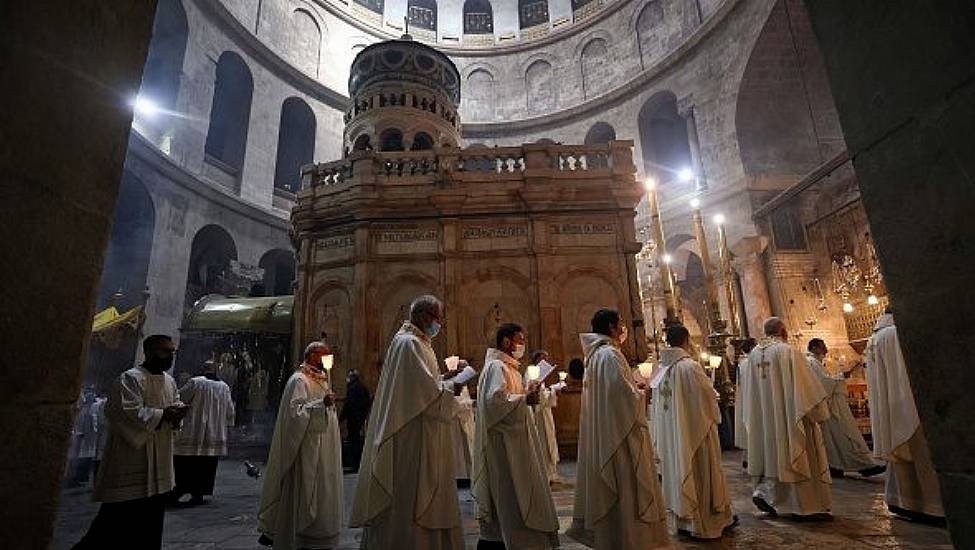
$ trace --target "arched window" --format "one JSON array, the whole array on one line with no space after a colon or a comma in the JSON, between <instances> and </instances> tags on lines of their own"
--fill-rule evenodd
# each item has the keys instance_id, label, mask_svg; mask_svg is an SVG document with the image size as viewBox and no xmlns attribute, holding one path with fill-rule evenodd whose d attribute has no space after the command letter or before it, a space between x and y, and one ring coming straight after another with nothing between
<instances>
[{"instance_id":1,"label":"arched window","mask_svg":"<svg viewBox=\"0 0 975 550\"><path fill-rule=\"evenodd\" d=\"M465 95L468 106L467 110L473 121L489 121L493 119L495 110L494 83L494 78L492 74L486 70L478 69L471 72L467 79L467 90Z\"/></svg>"},{"instance_id":2,"label":"arched window","mask_svg":"<svg viewBox=\"0 0 975 550\"><path fill-rule=\"evenodd\" d=\"M493 34L494 30L493 25L493 9L489 0L465 0L463 8L463 33L471 35L484 34Z\"/></svg>"},{"instance_id":3,"label":"arched window","mask_svg":"<svg viewBox=\"0 0 975 550\"><path fill-rule=\"evenodd\" d=\"M542 24L547 24L549 20L548 0L519 0L519 28L523 29Z\"/></svg>"},{"instance_id":4,"label":"arched window","mask_svg":"<svg viewBox=\"0 0 975 550\"><path fill-rule=\"evenodd\" d=\"M237 250L233 239L224 228L211 224L199 229L192 242L187 282L185 308L190 308L200 298L208 294L246 294L250 289L238 289L232 282L234 278L230 276L231 261L237 260Z\"/></svg>"},{"instance_id":5,"label":"arched window","mask_svg":"<svg viewBox=\"0 0 975 550\"><path fill-rule=\"evenodd\" d=\"M586 44L581 53L581 67L583 86L583 94L585 99L593 98L612 88L613 73L612 69L613 65L610 61L608 49L605 39L600 38L594 38Z\"/></svg>"},{"instance_id":6,"label":"arched window","mask_svg":"<svg viewBox=\"0 0 975 550\"><path fill-rule=\"evenodd\" d=\"M208 131L205 146L205 154L218 161L234 174L238 174L242 168L245 154L253 89L253 81L250 71L242 59L237 54L228 51L221 54L216 67L216 77Z\"/></svg>"},{"instance_id":7,"label":"arched window","mask_svg":"<svg viewBox=\"0 0 975 550\"><path fill-rule=\"evenodd\" d=\"M434 144L433 138L428 134L424 132L419 132L413 137L413 142L411 146L411 150L429 150L433 148Z\"/></svg>"},{"instance_id":8,"label":"arched window","mask_svg":"<svg viewBox=\"0 0 975 550\"><path fill-rule=\"evenodd\" d=\"M603 144L607 144L611 141L616 140L616 133L614 128L606 122L598 122L592 126L586 135L584 143L588 145Z\"/></svg>"},{"instance_id":9,"label":"arched window","mask_svg":"<svg viewBox=\"0 0 975 550\"><path fill-rule=\"evenodd\" d=\"M305 73L314 77L318 77L319 71L322 33L318 23L310 13L302 8L292 11L290 38L291 43L290 54L296 67Z\"/></svg>"},{"instance_id":10,"label":"arched window","mask_svg":"<svg viewBox=\"0 0 975 550\"><path fill-rule=\"evenodd\" d=\"M180 0L159 0L150 44L140 93L160 107L173 109L176 105L188 34L187 16Z\"/></svg>"},{"instance_id":11,"label":"arched window","mask_svg":"<svg viewBox=\"0 0 975 550\"><path fill-rule=\"evenodd\" d=\"M408 20L411 27L422 29L435 32L437 29L437 7L436 0L408 0Z\"/></svg>"},{"instance_id":12,"label":"arched window","mask_svg":"<svg viewBox=\"0 0 975 550\"><path fill-rule=\"evenodd\" d=\"M644 104L638 116L640 143L646 175L654 175L662 184L676 179L676 175L681 169L690 168L690 150L685 119L679 115L675 96L669 92L662 92L653 96ZM693 187L687 187L688 192Z\"/></svg>"},{"instance_id":13,"label":"arched window","mask_svg":"<svg viewBox=\"0 0 975 550\"><path fill-rule=\"evenodd\" d=\"M527 68L525 77L526 81L527 105L529 114L538 114L552 111L557 103L557 85L551 64L544 60L536 60Z\"/></svg>"},{"instance_id":14,"label":"arched window","mask_svg":"<svg viewBox=\"0 0 975 550\"><path fill-rule=\"evenodd\" d=\"M300 186L300 172L301 166L311 163L314 155L316 124L315 116L309 105L299 98L291 97L284 101L281 111L275 171L274 188L296 193Z\"/></svg>"},{"instance_id":15,"label":"arched window","mask_svg":"<svg viewBox=\"0 0 975 550\"><path fill-rule=\"evenodd\" d=\"M386 129L380 136L380 151L404 151L403 136L401 131L397 129Z\"/></svg>"},{"instance_id":16,"label":"arched window","mask_svg":"<svg viewBox=\"0 0 975 550\"><path fill-rule=\"evenodd\" d=\"M115 206L111 231L111 237L107 250L99 288L98 308L102 309L113 304L122 311L138 306L143 305L154 232L155 211L151 197L145 185L126 169L122 175L118 198ZM115 301L112 296L121 290L121 298Z\"/></svg>"}]
</instances>

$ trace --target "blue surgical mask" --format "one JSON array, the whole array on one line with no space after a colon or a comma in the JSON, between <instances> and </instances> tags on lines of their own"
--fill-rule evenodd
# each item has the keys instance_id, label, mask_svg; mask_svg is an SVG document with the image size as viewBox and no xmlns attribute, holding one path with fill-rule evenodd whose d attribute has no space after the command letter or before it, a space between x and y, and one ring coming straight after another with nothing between
<instances>
[{"instance_id":1,"label":"blue surgical mask","mask_svg":"<svg viewBox=\"0 0 975 550\"><path fill-rule=\"evenodd\" d=\"M441 329L440 323L434 320L430 325L425 331L428 337L432 339L436 337L439 333Z\"/></svg>"}]
</instances>

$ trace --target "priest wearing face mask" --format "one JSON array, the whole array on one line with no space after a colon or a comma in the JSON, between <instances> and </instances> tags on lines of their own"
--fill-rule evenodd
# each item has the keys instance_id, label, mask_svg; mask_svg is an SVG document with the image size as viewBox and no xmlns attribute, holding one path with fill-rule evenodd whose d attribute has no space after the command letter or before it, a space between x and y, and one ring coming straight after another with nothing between
<instances>
[{"instance_id":1,"label":"priest wearing face mask","mask_svg":"<svg viewBox=\"0 0 975 550\"><path fill-rule=\"evenodd\" d=\"M566 534L588 546L600 550L620 549L645 550L668 545L665 508L654 460L655 454L646 412L647 398L642 384L635 381L620 347L626 338L626 329L617 310L602 309L596 312L591 321L592 332L580 335L586 365L582 396L576 489L572 525Z\"/></svg>"},{"instance_id":2,"label":"priest wearing face mask","mask_svg":"<svg viewBox=\"0 0 975 550\"><path fill-rule=\"evenodd\" d=\"M363 528L362 549L447 550L464 548L460 511L455 484L453 448L453 425L457 410L454 397L462 388L449 381L440 382L439 364L430 341L440 332L445 313L443 304L434 296L425 295L415 299L410 306L410 317L393 338L386 355L370 415L349 526ZM457 371L444 376L451 378Z\"/></svg>"},{"instance_id":3,"label":"priest wearing face mask","mask_svg":"<svg viewBox=\"0 0 975 550\"><path fill-rule=\"evenodd\" d=\"M505 323L496 330L496 348L488 348L484 367L479 377L476 420L473 488L472 492L476 502L475 514L480 526L479 549L507 548L513 550L549 549L558 546L558 522L543 464L543 451L536 429L531 406L539 403L540 382L536 381L525 387L519 372L519 360L525 355L525 333L518 324Z\"/></svg>"}]
</instances>

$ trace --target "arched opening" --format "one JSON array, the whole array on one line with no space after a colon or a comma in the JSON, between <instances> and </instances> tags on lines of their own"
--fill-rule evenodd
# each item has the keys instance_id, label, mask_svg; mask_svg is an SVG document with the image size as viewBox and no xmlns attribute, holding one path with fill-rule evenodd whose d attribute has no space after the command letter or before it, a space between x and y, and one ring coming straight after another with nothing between
<instances>
[{"instance_id":1,"label":"arched opening","mask_svg":"<svg viewBox=\"0 0 975 550\"><path fill-rule=\"evenodd\" d=\"M429 150L434 148L434 140L430 135L424 132L419 132L414 136L411 148L411 150Z\"/></svg>"},{"instance_id":2,"label":"arched opening","mask_svg":"<svg viewBox=\"0 0 975 550\"><path fill-rule=\"evenodd\" d=\"M187 16L180 0L159 0L143 77L140 93L160 107L174 109L176 105L188 35Z\"/></svg>"},{"instance_id":3,"label":"arched opening","mask_svg":"<svg viewBox=\"0 0 975 550\"><path fill-rule=\"evenodd\" d=\"M363 134L358 136L353 143L353 151L367 151L372 150L372 146L370 142L370 136L367 134Z\"/></svg>"},{"instance_id":4,"label":"arched opening","mask_svg":"<svg viewBox=\"0 0 975 550\"><path fill-rule=\"evenodd\" d=\"M523 29L549 23L549 18L548 0L519 0L518 4L519 8L519 28Z\"/></svg>"},{"instance_id":5,"label":"arched opening","mask_svg":"<svg viewBox=\"0 0 975 550\"><path fill-rule=\"evenodd\" d=\"M404 151L403 136L401 131L395 128L391 128L384 131L380 134L380 151Z\"/></svg>"},{"instance_id":6,"label":"arched opening","mask_svg":"<svg viewBox=\"0 0 975 550\"><path fill-rule=\"evenodd\" d=\"M557 85L551 64L544 60L535 60L527 69L525 74L528 112L532 114L537 114L549 112L554 109L557 103Z\"/></svg>"},{"instance_id":7,"label":"arched opening","mask_svg":"<svg viewBox=\"0 0 975 550\"><path fill-rule=\"evenodd\" d=\"M273 249L264 254L259 262L259 267L264 270L263 279L263 289L267 295L272 296L289 295L293 294L293 283L295 279L296 265L295 257L293 252L281 249Z\"/></svg>"},{"instance_id":8,"label":"arched opening","mask_svg":"<svg viewBox=\"0 0 975 550\"><path fill-rule=\"evenodd\" d=\"M437 4L435 0L408 0L408 19L410 27L413 27L435 32L437 29Z\"/></svg>"},{"instance_id":9,"label":"arched opening","mask_svg":"<svg viewBox=\"0 0 975 550\"><path fill-rule=\"evenodd\" d=\"M189 264L184 308L189 309L200 298L208 294L234 294L238 290L232 279L231 262L237 260L237 250L233 239L227 231L220 226L211 224L199 229L192 242Z\"/></svg>"},{"instance_id":10,"label":"arched opening","mask_svg":"<svg viewBox=\"0 0 975 550\"><path fill-rule=\"evenodd\" d=\"M220 56L216 68L216 77L205 148L206 155L216 161L233 174L238 175L242 169L245 154L253 89L253 80L249 69L240 56L232 52L226 51Z\"/></svg>"},{"instance_id":11,"label":"arched opening","mask_svg":"<svg viewBox=\"0 0 975 550\"><path fill-rule=\"evenodd\" d=\"M492 74L486 70L482 69L478 69L471 72L467 79L467 93L465 94L469 112L473 120L490 120L494 118L495 107L494 86L494 78Z\"/></svg>"},{"instance_id":12,"label":"arched opening","mask_svg":"<svg viewBox=\"0 0 975 550\"><path fill-rule=\"evenodd\" d=\"M650 0L640 12L637 17L636 30L642 66L649 67L660 60L668 53L678 48L687 33L699 24L696 7L687 0Z\"/></svg>"},{"instance_id":13,"label":"arched opening","mask_svg":"<svg viewBox=\"0 0 975 550\"><path fill-rule=\"evenodd\" d=\"M296 97L292 97L285 100L282 106L280 121L275 172L274 187L293 193L297 192L300 187L300 171L301 167L313 161L315 143L316 121L314 113L306 102Z\"/></svg>"},{"instance_id":14,"label":"arched opening","mask_svg":"<svg viewBox=\"0 0 975 550\"><path fill-rule=\"evenodd\" d=\"M598 122L590 128L585 137L584 143L588 145L607 144L611 141L616 140L616 133L614 128L606 122Z\"/></svg>"},{"instance_id":15,"label":"arched opening","mask_svg":"<svg viewBox=\"0 0 975 550\"><path fill-rule=\"evenodd\" d=\"M685 119L679 115L675 96L669 92L662 92L650 98L642 107L638 117L638 124L645 174L655 176L659 182L666 182L675 179L678 172L691 166L690 150Z\"/></svg>"},{"instance_id":16,"label":"arched opening","mask_svg":"<svg viewBox=\"0 0 975 550\"><path fill-rule=\"evenodd\" d=\"M486 34L493 34L494 30L493 25L493 9L489 0L465 0L463 7L463 33L471 35Z\"/></svg>"},{"instance_id":17,"label":"arched opening","mask_svg":"<svg viewBox=\"0 0 975 550\"><path fill-rule=\"evenodd\" d=\"M123 175L113 218L112 230L101 278L97 307L99 311L113 304L121 312L143 304L153 240L155 211L150 194L142 182L126 170Z\"/></svg>"},{"instance_id":18,"label":"arched opening","mask_svg":"<svg viewBox=\"0 0 975 550\"><path fill-rule=\"evenodd\" d=\"M296 67L305 73L315 77L319 75L320 56L322 33L318 23L312 14L303 9L297 9L292 12L290 37L291 45L290 54Z\"/></svg>"},{"instance_id":19,"label":"arched opening","mask_svg":"<svg viewBox=\"0 0 975 550\"><path fill-rule=\"evenodd\" d=\"M594 38L586 44L581 53L580 61L583 86L583 94L585 99L595 97L608 90L612 87L613 76L612 65L609 59L609 53L606 41L601 38Z\"/></svg>"}]
</instances>

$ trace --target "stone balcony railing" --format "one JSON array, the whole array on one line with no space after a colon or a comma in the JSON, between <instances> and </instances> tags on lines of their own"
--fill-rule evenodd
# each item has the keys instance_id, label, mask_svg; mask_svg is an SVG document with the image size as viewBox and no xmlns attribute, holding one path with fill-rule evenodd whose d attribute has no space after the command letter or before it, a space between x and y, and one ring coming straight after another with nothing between
<instances>
[{"instance_id":1,"label":"stone balcony railing","mask_svg":"<svg viewBox=\"0 0 975 550\"><path fill-rule=\"evenodd\" d=\"M605 145L555 145L529 144L518 147L472 148L465 149L437 148L433 150L394 152L354 152L342 160L306 166L302 172L302 190L324 186L339 186L354 179L367 180L427 179L431 181L482 181L486 179L520 179L530 176L611 178L615 175L632 177L635 170L632 159L632 141L615 141Z\"/></svg>"}]
</instances>

